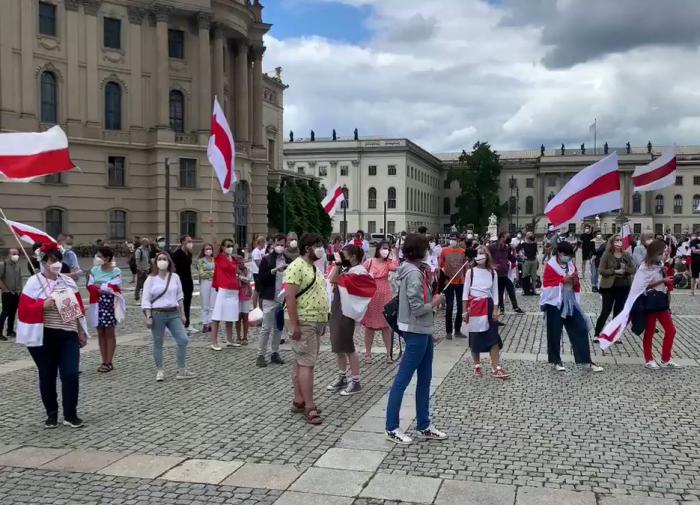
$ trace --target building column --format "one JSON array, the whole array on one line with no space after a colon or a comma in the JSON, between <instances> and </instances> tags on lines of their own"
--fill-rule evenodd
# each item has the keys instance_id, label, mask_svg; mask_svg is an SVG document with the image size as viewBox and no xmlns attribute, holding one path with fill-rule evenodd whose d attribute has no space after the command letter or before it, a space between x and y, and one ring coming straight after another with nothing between
<instances>
[{"instance_id":1,"label":"building column","mask_svg":"<svg viewBox=\"0 0 700 505\"><path fill-rule=\"evenodd\" d=\"M253 77L253 132L252 139L255 146L264 147L263 116L263 78L262 61L265 50L264 46L253 47L253 65L252 69Z\"/></svg>"},{"instance_id":2,"label":"building column","mask_svg":"<svg viewBox=\"0 0 700 505\"><path fill-rule=\"evenodd\" d=\"M97 14L100 4L100 0L85 0L84 11L85 40L86 56L87 102L87 121L89 126L98 127L102 124L99 104L100 101L98 93L103 92L102 87L93 85L99 82L98 77L98 51L100 51L101 45L98 35L97 18Z\"/></svg>"},{"instance_id":3,"label":"building column","mask_svg":"<svg viewBox=\"0 0 700 505\"><path fill-rule=\"evenodd\" d=\"M544 209L546 206L545 185L545 181L547 176L548 175L540 172L539 177L537 177L538 191L539 197L535 199L537 203L535 211L537 215L544 215Z\"/></svg>"},{"instance_id":4,"label":"building column","mask_svg":"<svg viewBox=\"0 0 700 505\"><path fill-rule=\"evenodd\" d=\"M214 24L213 27L213 61L211 65L213 76L213 81L211 84L211 91L218 99L222 107L225 107L224 92L224 70L223 66L224 56L224 38L220 25Z\"/></svg>"},{"instance_id":5,"label":"building column","mask_svg":"<svg viewBox=\"0 0 700 505\"><path fill-rule=\"evenodd\" d=\"M142 25L145 14L145 10L134 7L129 7L128 10L129 23L128 28L129 37L130 67L131 72L129 100L130 106L130 123L132 128L143 128L144 124L143 117L143 97L142 54Z\"/></svg>"},{"instance_id":6,"label":"building column","mask_svg":"<svg viewBox=\"0 0 700 505\"><path fill-rule=\"evenodd\" d=\"M246 41L242 40L237 42L234 74L235 84L235 94L236 128L234 132L235 141L244 142L248 142L250 138L249 133L249 96L248 75L249 71L248 58L248 45Z\"/></svg>"},{"instance_id":7,"label":"building column","mask_svg":"<svg viewBox=\"0 0 700 505\"><path fill-rule=\"evenodd\" d=\"M212 105L211 90L211 80L210 23L210 17L208 13L200 12L198 16L199 61L199 70L198 74L199 84L199 131L206 132L210 131ZM222 59L220 59L218 64L222 64ZM220 101L224 97L219 97Z\"/></svg>"},{"instance_id":8,"label":"building column","mask_svg":"<svg viewBox=\"0 0 700 505\"><path fill-rule=\"evenodd\" d=\"M20 2L21 14L20 19L21 33L20 43L21 49L21 82L25 84L21 88L21 114L25 117L38 117L36 97L36 92L38 85L33 85L36 81L34 74L34 47L37 18L36 10L37 2Z\"/></svg>"},{"instance_id":9,"label":"building column","mask_svg":"<svg viewBox=\"0 0 700 505\"><path fill-rule=\"evenodd\" d=\"M170 11L167 7L159 6L155 13L156 21L157 54L156 73L157 105L157 120L156 127L165 129L169 128L169 62L168 39L168 23Z\"/></svg>"},{"instance_id":10,"label":"building column","mask_svg":"<svg viewBox=\"0 0 700 505\"><path fill-rule=\"evenodd\" d=\"M67 104L66 115L67 123L81 123L80 105L81 94L72 91L80 89L80 76L78 60L79 58L79 11L78 13L79 3L75 0L65 2L66 16L66 41L67 63L66 86L66 93L62 94L66 99Z\"/></svg>"},{"instance_id":11,"label":"building column","mask_svg":"<svg viewBox=\"0 0 700 505\"><path fill-rule=\"evenodd\" d=\"M6 15L0 16L0 110L13 112L17 111L17 104L14 99L15 98L14 73L10 70L12 68L13 50L12 33L13 17L10 12L18 8L16 5L8 8L9 12Z\"/></svg>"}]
</instances>

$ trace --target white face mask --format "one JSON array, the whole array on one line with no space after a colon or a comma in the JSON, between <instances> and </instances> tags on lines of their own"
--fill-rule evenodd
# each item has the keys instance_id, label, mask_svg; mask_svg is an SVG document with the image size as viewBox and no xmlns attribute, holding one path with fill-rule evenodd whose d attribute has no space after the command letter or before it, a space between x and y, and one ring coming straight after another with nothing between
<instances>
[{"instance_id":1,"label":"white face mask","mask_svg":"<svg viewBox=\"0 0 700 505\"><path fill-rule=\"evenodd\" d=\"M49 271L53 274L59 274L62 268L62 263L60 262L56 262L50 265L49 266Z\"/></svg>"},{"instance_id":2,"label":"white face mask","mask_svg":"<svg viewBox=\"0 0 700 505\"><path fill-rule=\"evenodd\" d=\"M518 240L519 239L523 237L522 236L519 232L517 235Z\"/></svg>"},{"instance_id":3,"label":"white face mask","mask_svg":"<svg viewBox=\"0 0 700 505\"><path fill-rule=\"evenodd\" d=\"M571 257L566 255L561 255L560 258L561 262L566 263L570 262L571 261Z\"/></svg>"},{"instance_id":4,"label":"white face mask","mask_svg":"<svg viewBox=\"0 0 700 505\"><path fill-rule=\"evenodd\" d=\"M473 234L467 234L467 238L468 240L472 240L473 238Z\"/></svg>"},{"instance_id":5,"label":"white face mask","mask_svg":"<svg viewBox=\"0 0 700 505\"><path fill-rule=\"evenodd\" d=\"M94 266L101 266L106 262L100 257L96 256L95 258L94 256L93 262Z\"/></svg>"},{"instance_id":6,"label":"white face mask","mask_svg":"<svg viewBox=\"0 0 700 505\"><path fill-rule=\"evenodd\" d=\"M10 258L12 262L18 262L20 257L18 256L20 255L11 255Z\"/></svg>"},{"instance_id":7,"label":"white face mask","mask_svg":"<svg viewBox=\"0 0 700 505\"><path fill-rule=\"evenodd\" d=\"M389 256L390 251L387 249L381 249L380 252L380 256L385 259Z\"/></svg>"},{"instance_id":8,"label":"white face mask","mask_svg":"<svg viewBox=\"0 0 700 505\"><path fill-rule=\"evenodd\" d=\"M452 239L449 241L450 247L456 247L458 243L457 240Z\"/></svg>"},{"instance_id":9,"label":"white face mask","mask_svg":"<svg viewBox=\"0 0 700 505\"><path fill-rule=\"evenodd\" d=\"M283 254L284 250L284 246L275 246L274 248L274 252L279 255L279 254Z\"/></svg>"},{"instance_id":10,"label":"white face mask","mask_svg":"<svg viewBox=\"0 0 700 505\"><path fill-rule=\"evenodd\" d=\"M325 248L323 247L318 247L314 249L314 254L317 259L322 259L325 253Z\"/></svg>"},{"instance_id":11,"label":"white face mask","mask_svg":"<svg viewBox=\"0 0 700 505\"><path fill-rule=\"evenodd\" d=\"M482 254L478 254L475 258L475 260L478 265L482 265L485 264L486 260L486 255Z\"/></svg>"},{"instance_id":12,"label":"white face mask","mask_svg":"<svg viewBox=\"0 0 700 505\"><path fill-rule=\"evenodd\" d=\"M225 249L225 253L228 255L232 255L233 253L233 247L226 247Z\"/></svg>"},{"instance_id":13,"label":"white face mask","mask_svg":"<svg viewBox=\"0 0 700 505\"><path fill-rule=\"evenodd\" d=\"M205 256L210 257L213 255L213 250L209 249L206 249L204 252Z\"/></svg>"},{"instance_id":14,"label":"white face mask","mask_svg":"<svg viewBox=\"0 0 700 505\"><path fill-rule=\"evenodd\" d=\"M602 235L598 235L595 237L599 240L602 240Z\"/></svg>"},{"instance_id":15,"label":"white face mask","mask_svg":"<svg viewBox=\"0 0 700 505\"><path fill-rule=\"evenodd\" d=\"M190 242L186 244L186 249L191 251L193 249L193 245L195 245L191 242Z\"/></svg>"},{"instance_id":16,"label":"white face mask","mask_svg":"<svg viewBox=\"0 0 700 505\"><path fill-rule=\"evenodd\" d=\"M289 248L291 249L295 249L297 246L297 240L292 240L290 241L289 242Z\"/></svg>"},{"instance_id":17,"label":"white face mask","mask_svg":"<svg viewBox=\"0 0 700 505\"><path fill-rule=\"evenodd\" d=\"M163 271L168 269L169 263L167 260L158 260L157 262L157 266L159 270Z\"/></svg>"},{"instance_id":18,"label":"white face mask","mask_svg":"<svg viewBox=\"0 0 700 505\"><path fill-rule=\"evenodd\" d=\"M165 246L165 241L158 241L157 244L159 248L164 248Z\"/></svg>"}]
</instances>

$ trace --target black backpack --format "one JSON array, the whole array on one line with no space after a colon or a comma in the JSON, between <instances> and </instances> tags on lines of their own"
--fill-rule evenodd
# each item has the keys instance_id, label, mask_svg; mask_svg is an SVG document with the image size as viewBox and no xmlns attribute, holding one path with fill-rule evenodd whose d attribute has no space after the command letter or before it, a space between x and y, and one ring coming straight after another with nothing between
<instances>
[{"instance_id":1,"label":"black backpack","mask_svg":"<svg viewBox=\"0 0 700 505\"><path fill-rule=\"evenodd\" d=\"M391 348L389 351L389 355L392 360L399 359L402 355L403 351L402 347L401 338L396 338L397 336L402 338L402 333L398 327L399 301L399 296L397 295L388 303L384 307L383 314L389 326L392 330L391 341ZM394 351L395 343L398 339L398 355L394 358Z\"/></svg>"}]
</instances>

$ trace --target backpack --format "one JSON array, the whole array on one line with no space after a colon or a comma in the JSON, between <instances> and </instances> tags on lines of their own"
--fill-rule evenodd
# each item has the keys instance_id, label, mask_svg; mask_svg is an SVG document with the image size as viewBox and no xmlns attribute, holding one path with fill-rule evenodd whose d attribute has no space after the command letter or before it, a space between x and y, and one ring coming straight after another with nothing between
<instances>
[{"instance_id":1,"label":"backpack","mask_svg":"<svg viewBox=\"0 0 700 505\"><path fill-rule=\"evenodd\" d=\"M383 313L386 320L392 330L391 337L391 348L389 351L389 355L392 360L399 359L403 353L401 338L396 338L397 336L402 338L402 333L398 328L399 298L397 294L390 302L385 305ZM394 358L394 349L396 340L398 343L398 355Z\"/></svg>"}]
</instances>

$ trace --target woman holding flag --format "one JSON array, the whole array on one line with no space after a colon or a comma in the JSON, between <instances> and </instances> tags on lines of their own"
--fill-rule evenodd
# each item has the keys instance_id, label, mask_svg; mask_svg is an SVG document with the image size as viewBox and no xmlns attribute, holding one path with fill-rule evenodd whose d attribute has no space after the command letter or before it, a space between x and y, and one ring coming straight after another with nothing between
<instances>
[{"instance_id":1,"label":"woman holding flag","mask_svg":"<svg viewBox=\"0 0 700 505\"><path fill-rule=\"evenodd\" d=\"M614 234L609 238L606 250L599 262L598 271L600 275L599 290L602 297L602 304L600 313L596 323L594 335L594 342L598 342L598 336L602 330L611 312L616 316L622 311L628 297L633 276L636 269L631 255L623 249L624 245L622 235Z\"/></svg>"}]
</instances>

